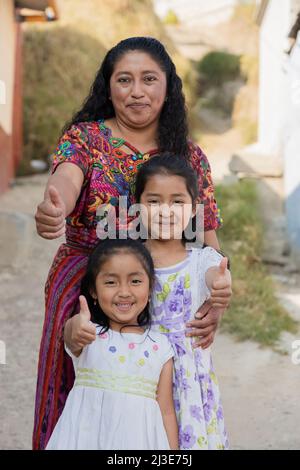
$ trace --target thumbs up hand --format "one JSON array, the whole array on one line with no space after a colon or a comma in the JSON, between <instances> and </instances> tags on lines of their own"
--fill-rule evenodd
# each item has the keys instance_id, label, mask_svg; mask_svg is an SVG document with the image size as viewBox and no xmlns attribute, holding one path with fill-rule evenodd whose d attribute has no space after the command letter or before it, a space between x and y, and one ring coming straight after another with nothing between
<instances>
[{"instance_id":1,"label":"thumbs up hand","mask_svg":"<svg viewBox=\"0 0 300 470\"><path fill-rule=\"evenodd\" d=\"M90 322L91 318L91 315L86 298L82 295L80 297L79 295L80 310L79 315L81 315L81 318L84 323L87 321Z\"/></svg>"},{"instance_id":2,"label":"thumbs up hand","mask_svg":"<svg viewBox=\"0 0 300 470\"><path fill-rule=\"evenodd\" d=\"M57 189L53 186L49 186L47 194L43 202L38 205L37 210L35 215L36 225L37 230L38 234L44 238L49 239L54 239L59 237L65 233L65 222L66 212L65 205Z\"/></svg>"},{"instance_id":3,"label":"thumbs up hand","mask_svg":"<svg viewBox=\"0 0 300 470\"><path fill-rule=\"evenodd\" d=\"M78 356L81 352L84 347L92 343L96 338L96 327L91 321L91 314L85 297L81 295L79 298L80 308L80 312L71 318L66 322L64 334L64 339L68 347L74 354Z\"/></svg>"},{"instance_id":4,"label":"thumbs up hand","mask_svg":"<svg viewBox=\"0 0 300 470\"><path fill-rule=\"evenodd\" d=\"M231 286L232 284L230 272L227 268L228 260L226 257L222 258L222 259L218 268L215 268L214 274L212 282L211 295L211 300L212 306L216 308L220 308L224 309L228 307L229 303L232 293Z\"/></svg>"}]
</instances>

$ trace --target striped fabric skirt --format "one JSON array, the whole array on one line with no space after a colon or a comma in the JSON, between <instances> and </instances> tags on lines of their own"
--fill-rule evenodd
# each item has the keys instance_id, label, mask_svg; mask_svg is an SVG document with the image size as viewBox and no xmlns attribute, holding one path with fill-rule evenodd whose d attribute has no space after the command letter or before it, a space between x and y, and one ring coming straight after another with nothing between
<instances>
[{"instance_id":1,"label":"striped fabric skirt","mask_svg":"<svg viewBox=\"0 0 300 470\"><path fill-rule=\"evenodd\" d=\"M36 395L33 437L33 450L41 450L45 448L53 430L62 412L68 395L73 385L75 376L71 358L65 353L63 338L64 325L67 319L79 312L79 304L80 284L86 268L90 250L72 247L63 243L59 248L49 272L45 288L45 317L40 347Z\"/></svg>"}]
</instances>

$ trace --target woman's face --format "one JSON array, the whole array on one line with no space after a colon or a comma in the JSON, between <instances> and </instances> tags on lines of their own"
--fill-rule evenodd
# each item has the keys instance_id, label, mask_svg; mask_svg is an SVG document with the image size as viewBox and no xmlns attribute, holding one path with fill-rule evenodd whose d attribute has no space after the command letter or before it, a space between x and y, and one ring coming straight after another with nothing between
<instances>
[{"instance_id":1,"label":"woman's face","mask_svg":"<svg viewBox=\"0 0 300 470\"><path fill-rule=\"evenodd\" d=\"M110 88L111 98L117 118L121 120L124 125L135 128L143 128L158 121L166 96L167 85L166 74L160 67L156 61L152 59L150 55L141 51L130 51L120 58L120 59L115 65L113 73L110 80Z\"/></svg>"}]
</instances>

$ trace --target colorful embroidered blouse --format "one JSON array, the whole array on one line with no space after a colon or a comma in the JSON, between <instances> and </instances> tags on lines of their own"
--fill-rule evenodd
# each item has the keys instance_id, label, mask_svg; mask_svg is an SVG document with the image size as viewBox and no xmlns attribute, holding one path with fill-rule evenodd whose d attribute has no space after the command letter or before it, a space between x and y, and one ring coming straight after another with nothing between
<instances>
[{"instance_id":1,"label":"colorful embroidered blouse","mask_svg":"<svg viewBox=\"0 0 300 470\"><path fill-rule=\"evenodd\" d=\"M96 212L98 207L105 204L115 207L117 219L119 215L118 210L119 196L127 196L128 200L127 207L134 203L134 189L135 177L140 166L152 156L158 153L157 149L143 154L123 139L113 137L111 131L105 124L103 120L88 122L82 122L72 126L61 138L55 151L52 155L53 161L52 174L61 162L70 162L80 167L84 175L82 190L75 207L71 214L66 218L66 239L69 244L90 248L98 241L96 230L97 225L101 218ZM217 206L215 199L210 167L207 158L197 145L190 143L192 165L198 175L200 197L204 205L204 227L205 231L217 229L221 224ZM129 152L123 151L124 146L128 148Z\"/></svg>"}]
</instances>

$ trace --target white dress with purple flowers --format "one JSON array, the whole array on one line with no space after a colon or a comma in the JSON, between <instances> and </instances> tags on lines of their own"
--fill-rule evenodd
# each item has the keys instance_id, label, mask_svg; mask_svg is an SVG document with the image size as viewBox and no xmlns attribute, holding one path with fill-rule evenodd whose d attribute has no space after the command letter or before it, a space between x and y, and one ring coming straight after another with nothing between
<instances>
[{"instance_id":1,"label":"white dress with purple flowers","mask_svg":"<svg viewBox=\"0 0 300 470\"><path fill-rule=\"evenodd\" d=\"M84 348L78 359L66 348L73 360L76 377L74 385L67 399L63 412L58 421L47 445L46 450L128 450L136 449L141 450L166 450L170 449L159 406L156 397L156 392L162 367L174 355L172 347L165 336L158 332L146 330L144 334L130 333L119 333L109 329L107 333L99 334L101 329L97 326L97 336L95 342Z\"/></svg>"},{"instance_id":2,"label":"white dress with purple flowers","mask_svg":"<svg viewBox=\"0 0 300 470\"><path fill-rule=\"evenodd\" d=\"M213 368L210 348L203 350L199 348L193 350L192 345L194 338L189 338L185 336L187 322L193 319L198 309L210 295L205 280L205 273L211 266L219 266L222 256L210 247L204 248L193 248L187 252L187 259L171 267L156 269L156 279L154 291L152 297L152 327L166 335L174 348L174 379L173 388L174 400L179 427L180 449L227 449L228 445L217 379Z\"/></svg>"}]
</instances>

